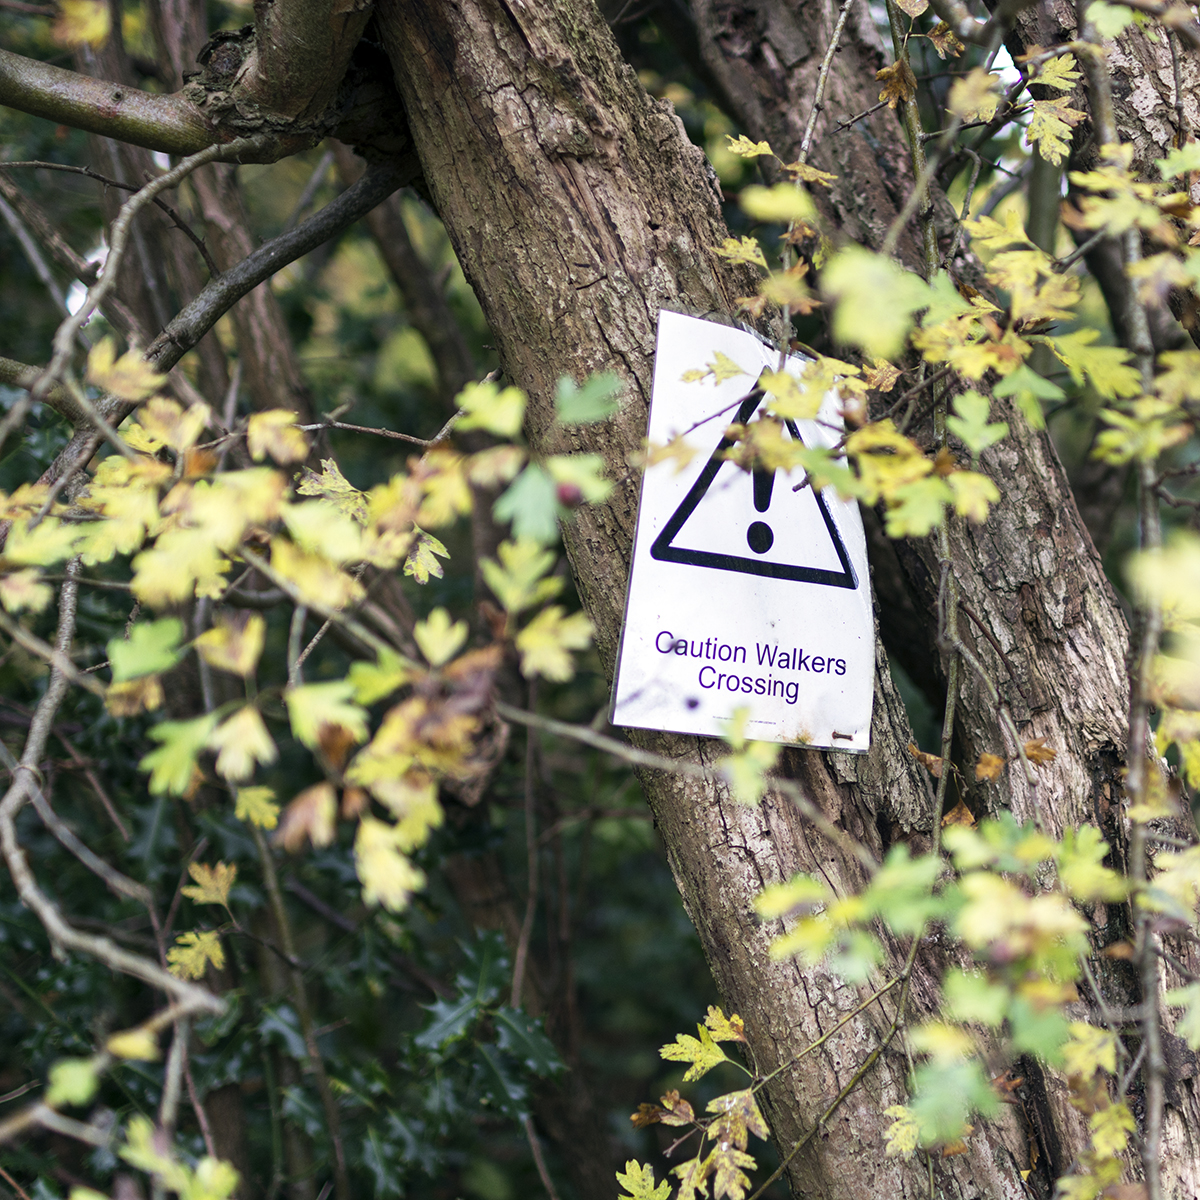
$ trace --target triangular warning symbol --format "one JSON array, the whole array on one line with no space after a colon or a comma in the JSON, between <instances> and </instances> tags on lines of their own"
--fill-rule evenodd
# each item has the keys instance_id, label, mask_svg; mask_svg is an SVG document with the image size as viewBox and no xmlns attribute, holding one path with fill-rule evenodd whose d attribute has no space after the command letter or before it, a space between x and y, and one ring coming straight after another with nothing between
<instances>
[{"instance_id":1,"label":"triangular warning symbol","mask_svg":"<svg viewBox=\"0 0 1200 1200\"><path fill-rule=\"evenodd\" d=\"M820 492L812 488L811 493L841 569L837 570L791 562L750 557L732 553L687 548L675 543L685 525L708 492L722 467L729 463L722 455L734 444L729 438L722 438L705 467L651 546L650 555L657 560L849 589L857 588L858 580L838 529ZM764 393L757 388L743 400L736 418L737 423L747 422L763 399ZM771 533L764 524L758 527L765 531L765 545L755 538L755 526L751 525L748 537L751 550L764 554L771 544ZM784 423L792 437L803 442L795 422L789 420ZM759 488L756 478L755 487L757 508Z\"/></svg>"}]
</instances>

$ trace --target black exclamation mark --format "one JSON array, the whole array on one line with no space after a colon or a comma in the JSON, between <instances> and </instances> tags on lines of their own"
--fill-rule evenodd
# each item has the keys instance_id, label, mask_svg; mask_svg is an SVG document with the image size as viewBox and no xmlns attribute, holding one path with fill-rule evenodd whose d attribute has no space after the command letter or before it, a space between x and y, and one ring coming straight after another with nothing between
<instances>
[{"instance_id":1,"label":"black exclamation mark","mask_svg":"<svg viewBox=\"0 0 1200 1200\"><path fill-rule=\"evenodd\" d=\"M757 512L766 513L770 503L774 480L774 470L764 470L755 468L752 473L753 480L754 506ZM752 551L758 554L765 554L773 544L774 536L770 527L762 521L755 521L748 527L747 538L748 544Z\"/></svg>"}]
</instances>

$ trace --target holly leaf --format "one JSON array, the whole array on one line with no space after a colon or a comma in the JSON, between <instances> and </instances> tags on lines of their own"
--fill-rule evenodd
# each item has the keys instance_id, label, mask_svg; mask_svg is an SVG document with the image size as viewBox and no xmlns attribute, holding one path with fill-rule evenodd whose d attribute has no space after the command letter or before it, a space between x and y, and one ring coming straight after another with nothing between
<instances>
[{"instance_id":1,"label":"holly leaf","mask_svg":"<svg viewBox=\"0 0 1200 1200\"><path fill-rule=\"evenodd\" d=\"M887 103L889 108L895 109L900 102L908 102L915 96L917 83L915 76L906 58L901 58L892 64L877 71L875 76L883 85L878 97L880 101Z\"/></svg>"},{"instance_id":2,"label":"holly leaf","mask_svg":"<svg viewBox=\"0 0 1200 1200\"><path fill-rule=\"evenodd\" d=\"M616 1172L617 1183L624 1189L625 1194L618 1200L669 1200L671 1190L669 1182L665 1180L656 1186L653 1168L650 1164L643 1165L634 1160L626 1162L625 1173Z\"/></svg>"},{"instance_id":3,"label":"holly leaf","mask_svg":"<svg viewBox=\"0 0 1200 1200\"><path fill-rule=\"evenodd\" d=\"M742 157L751 158L766 155L773 155L773 151L766 141L753 142L744 135L739 135L735 138L731 135L727 135L727 148L729 152Z\"/></svg>"},{"instance_id":4,"label":"holly leaf","mask_svg":"<svg viewBox=\"0 0 1200 1200\"><path fill-rule=\"evenodd\" d=\"M495 381L485 380L468 384L459 394L455 402L464 415L456 422L456 429L467 430L479 428L503 438L512 439L520 432L526 405L526 394L518 388L510 386L502 389Z\"/></svg>"},{"instance_id":5,"label":"holly leaf","mask_svg":"<svg viewBox=\"0 0 1200 1200\"><path fill-rule=\"evenodd\" d=\"M204 660L212 667L246 678L253 673L261 656L265 640L265 619L257 613L240 613L232 616L222 615L214 622L213 626L195 639L193 644Z\"/></svg>"},{"instance_id":6,"label":"holly leaf","mask_svg":"<svg viewBox=\"0 0 1200 1200\"><path fill-rule=\"evenodd\" d=\"M188 865L188 873L194 881L194 886L186 886L181 889L182 894L199 904L217 904L228 908L230 890L237 877L237 868L235 864L217 863L215 867L210 867L205 864L194 862Z\"/></svg>"},{"instance_id":7,"label":"holly leaf","mask_svg":"<svg viewBox=\"0 0 1200 1200\"><path fill-rule=\"evenodd\" d=\"M566 374L559 378L556 385L555 400L557 419L563 425L593 424L607 419L619 410L619 398L623 388L622 380L614 373L597 373L590 376L580 387Z\"/></svg>"},{"instance_id":8,"label":"holly leaf","mask_svg":"<svg viewBox=\"0 0 1200 1200\"><path fill-rule=\"evenodd\" d=\"M282 409L273 409L255 413L248 419L247 444L253 461L259 462L269 455L273 460L282 465L303 460L307 456L309 448L308 438L298 426L297 413Z\"/></svg>"},{"instance_id":9,"label":"holly leaf","mask_svg":"<svg viewBox=\"0 0 1200 1200\"><path fill-rule=\"evenodd\" d=\"M988 399L976 391L970 390L954 399L954 415L947 417L947 425L951 432L960 438L972 453L976 455L1005 437L1010 430L1006 422L988 423L990 403Z\"/></svg>"},{"instance_id":10,"label":"holly leaf","mask_svg":"<svg viewBox=\"0 0 1200 1200\"><path fill-rule=\"evenodd\" d=\"M139 403L156 393L165 383L165 376L155 371L139 352L131 350L117 358L115 342L112 337L106 337L93 346L88 355L87 380L102 390L132 403ZM75 8L102 7L76 4Z\"/></svg>"},{"instance_id":11,"label":"holly leaf","mask_svg":"<svg viewBox=\"0 0 1200 1200\"><path fill-rule=\"evenodd\" d=\"M444 577L444 568L437 560L437 556L448 559L450 555L442 542L417 526L413 526L416 540L404 564L404 574L415 578L418 584L425 585L431 577L440 578Z\"/></svg>"},{"instance_id":12,"label":"holly leaf","mask_svg":"<svg viewBox=\"0 0 1200 1200\"><path fill-rule=\"evenodd\" d=\"M276 829L280 810L278 805L274 803L275 793L272 788L264 786L240 787L236 793L235 816L262 829L271 830Z\"/></svg>"},{"instance_id":13,"label":"holly leaf","mask_svg":"<svg viewBox=\"0 0 1200 1200\"><path fill-rule=\"evenodd\" d=\"M188 791L197 770L196 761L199 754L204 748L218 720L217 714L205 714L188 721L163 721L149 729L149 736L163 744L142 758L139 764L140 769L151 773L149 789L152 794L166 793L180 796Z\"/></svg>"},{"instance_id":14,"label":"holly leaf","mask_svg":"<svg viewBox=\"0 0 1200 1200\"><path fill-rule=\"evenodd\" d=\"M541 543L552 543L557 535L557 485L551 476L538 464L530 463L495 503L492 513L499 522L511 522L514 536L518 539L526 538Z\"/></svg>"},{"instance_id":15,"label":"holly leaf","mask_svg":"<svg viewBox=\"0 0 1200 1200\"><path fill-rule=\"evenodd\" d=\"M183 623L177 618L170 617L152 622L139 622L132 626L127 640L119 638L110 640L107 647L114 682L123 682L146 675L160 673L173 667L180 660L181 652L178 647L184 633Z\"/></svg>"},{"instance_id":16,"label":"holly leaf","mask_svg":"<svg viewBox=\"0 0 1200 1200\"><path fill-rule=\"evenodd\" d=\"M343 728L356 744L365 741L368 734L366 710L350 701L354 693L354 685L347 679L288 688L284 695L293 732L300 741L313 750L320 745L323 728L327 726Z\"/></svg>"},{"instance_id":17,"label":"holly leaf","mask_svg":"<svg viewBox=\"0 0 1200 1200\"><path fill-rule=\"evenodd\" d=\"M708 1030L703 1026L698 1026L699 1038L694 1038L689 1035L677 1034L675 1041L660 1048L660 1055L664 1060L686 1062L690 1064L684 1075L684 1082L689 1082L701 1077L720 1063L730 1061L714 1040Z\"/></svg>"},{"instance_id":18,"label":"holly leaf","mask_svg":"<svg viewBox=\"0 0 1200 1200\"><path fill-rule=\"evenodd\" d=\"M517 635L516 645L521 657L521 671L528 678L538 675L557 682L565 682L574 676L574 667L569 651L585 649L590 643L595 628L583 612L566 615L562 606L552 605L538 613L532 621Z\"/></svg>"},{"instance_id":19,"label":"holly leaf","mask_svg":"<svg viewBox=\"0 0 1200 1200\"><path fill-rule=\"evenodd\" d=\"M468 628L465 622L461 621L452 624L446 608L438 607L432 611L427 619L416 624L413 631L414 638L422 653L431 666L440 667L456 655L467 639Z\"/></svg>"},{"instance_id":20,"label":"holly leaf","mask_svg":"<svg viewBox=\"0 0 1200 1200\"><path fill-rule=\"evenodd\" d=\"M307 838L315 848L322 848L333 843L336 827L337 805L333 786L326 781L305 789L293 798L283 811L274 840L289 852L297 852Z\"/></svg>"},{"instance_id":21,"label":"holly leaf","mask_svg":"<svg viewBox=\"0 0 1200 1200\"><path fill-rule=\"evenodd\" d=\"M275 762L278 757L278 751L257 708L248 703L211 733L207 743L208 748L217 752L216 771L224 778L233 782L242 782L252 777L257 763L265 766Z\"/></svg>"},{"instance_id":22,"label":"holly leaf","mask_svg":"<svg viewBox=\"0 0 1200 1200\"><path fill-rule=\"evenodd\" d=\"M192 931L178 936L174 946L167 951L168 971L179 978L197 980L204 976L209 961L217 971L224 967L225 956L218 934L214 931Z\"/></svg>"}]
</instances>

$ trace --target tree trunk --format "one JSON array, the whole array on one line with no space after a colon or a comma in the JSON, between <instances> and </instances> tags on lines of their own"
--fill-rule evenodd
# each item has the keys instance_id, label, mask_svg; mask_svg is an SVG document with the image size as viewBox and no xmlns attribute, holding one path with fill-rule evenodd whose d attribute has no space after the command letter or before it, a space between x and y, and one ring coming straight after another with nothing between
<instances>
[{"instance_id":1,"label":"tree trunk","mask_svg":"<svg viewBox=\"0 0 1200 1200\"><path fill-rule=\"evenodd\" d=\"M621 482L607 504L582 511L567 538L578 584L610 670L619 632L639 489L624 464L645 433L658 309L667 308L726 321L751 282L722 265L709 251L726 236L711 175L669 107L647 97L590 4L383 1L378 14L430 190L493 330L506 372L530 394L529 432L538 451L599 450ZM735 803L722 785L648 774L642 779L680 887L726 1002L744 1016L760 1070L786 1063L869 994L826 970L770 961L767 946L779 928L756 921L751 902L762 886L802 870L822 872L840 892L856 891L863 883L862 865L808 828L788 801L774 794L753 810ZM822 811L879 855L883 850L880 828L929 831L929 792L907 752L908 724L880 651L872 752L862 757L799 750L786 755L784 768ZM904 1099L907 1065L898 1046L888 1052L789 1170L797 1193L825 1197L925 1195L929 1186L924 1164L882 1157L883 1109ZM787 1068L768 1092L769 1120L784 1150L806 1132L856 1070L890 1021L894 1006L886 999L849 1023L824 1049ZM968 1154L934 1164L939 1185L948 1196L1022 1196L1021 1170L1029 1165L1026 1135L1011 1115L970 1138ZM552 428L555 378L615 368L628 383L621 412L607 423L565 433ZM712 763L720 747L695 738L639 735L638 740L680 760ZM920 959L913 989L918 1010L936 1006L935 976ZM895 969L907 947L893 946Z\"/></svg>"}]
</instances>

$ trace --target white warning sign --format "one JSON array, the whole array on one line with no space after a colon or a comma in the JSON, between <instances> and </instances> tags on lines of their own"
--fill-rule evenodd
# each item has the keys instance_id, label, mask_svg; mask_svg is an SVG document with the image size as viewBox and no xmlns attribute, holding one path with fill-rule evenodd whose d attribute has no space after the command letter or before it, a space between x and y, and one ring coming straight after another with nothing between
<instances>
[{"instance_id":1,"label":"white warning sign","mask_svg":"<svg viewBox=\"0 0 1200 1200\"><path fill-rule=\"evenodd\" d=\"M673 458L648 468L644 477L611 714L613 725L714 736L727 734L738 709L749 710L744 734L752 739L858 751L868 749L874 682L874 631L864 533L856 503L807 486L804 469L746 472L726 459L728 425L752 420L765 398L754 382L764 367L778 368L778 351L744 331L662 310L659 325L648 440L660 446L679 436L695 454L681 471ZM843 429L837 398L829 395L815 421L785 421L785 435L812 447L836 445ZM682 374L713 361L718 350L746 372L733 378L684 383ZM792 356L785 368L799 377L806 360Z\"/></svg>"}]
</instances>

